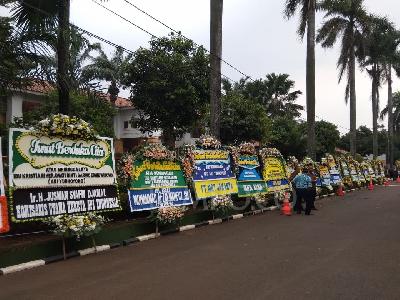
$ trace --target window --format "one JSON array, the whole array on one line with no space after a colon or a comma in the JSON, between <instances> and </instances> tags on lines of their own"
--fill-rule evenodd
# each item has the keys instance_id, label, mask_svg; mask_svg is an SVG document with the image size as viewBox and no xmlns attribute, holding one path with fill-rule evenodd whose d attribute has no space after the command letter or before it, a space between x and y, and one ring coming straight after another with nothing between
<instances>
[{"instance_id":1,"label":"window","mask_svg":"<svg viewBox=\"0 0 400 300\"><path fill-rule=\"evenodd\" d=\"M129 125L129 121L124 121L124 129L128 129Z\"/></svg>"}]
</instances>

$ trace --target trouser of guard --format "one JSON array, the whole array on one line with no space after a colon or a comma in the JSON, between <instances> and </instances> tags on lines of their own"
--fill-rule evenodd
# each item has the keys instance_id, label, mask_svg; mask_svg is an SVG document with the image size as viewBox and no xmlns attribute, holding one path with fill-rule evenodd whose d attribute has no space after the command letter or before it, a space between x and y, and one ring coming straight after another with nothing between
<instances>
[{"instance_id":1,"label":"trouser of guard","mask_svg":"<svg viewBox=\"0 0 400 300\"><path fill-rule=\"evenodd\" d=\"M294 208L297 213L301 213L302 209L303 211L303 207L302 205L303 199L306 204L305 211L306 214L310 214L312 207L313 203L312 198L312 190L310 189L296 189L296 192L297 200Z\"/></svg>"}]
</instances>

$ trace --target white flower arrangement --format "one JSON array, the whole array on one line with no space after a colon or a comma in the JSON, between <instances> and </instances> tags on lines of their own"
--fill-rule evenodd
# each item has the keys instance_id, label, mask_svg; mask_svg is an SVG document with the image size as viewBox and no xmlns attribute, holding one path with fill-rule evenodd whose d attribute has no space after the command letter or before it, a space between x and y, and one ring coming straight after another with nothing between
<instances>
[{"instance_id":1,"label":"white flower arrangement","mask_svg":"<svg viewBox=\"0 0 400 300\"><path fill-rule=\"evenodd\" d=\"M252 199L258 204L264 204L268 199L267 200L267 195L265 194L257 194L252 197Z\"/></svg>"},{"instance_id":2,"label":"white flower arrangement","mask_svg":"<svg viewBox=\"0 0 400 300\"><path fill-rule=\"evenodd\" d=\"M61 215L49 218L46 223L53 227L52 232L57 235L65 237L77 237L78 239L83 236L90 236L95 234L99 232L106 221L104 217L93 213L89 213L84 215Z\"/></svg>"},{"instance_id":3,"label":"white flower arrangement","mask_svg":"<svg viewBox=\"0 0 400 300\"><path fill-rule=\"evenodd\" d=\"M282 158L282 155L278 149L274 148L263 148L260 152L261 157L264 159L267 157L271 156L275 157Z\"/></svg>"},{"instance_id":4,"label":"white flower arrangement","mask_svg":"<svg viewBox=\"0 0 400 300\"><path fill-rule=\"evenodd\" d=\"M164 224L174 224L179 222L184 216L186 209L187 211L186 207L181 206L177 207L169 206L171 207L164 207L160 208L155 212L156 214L155 218L159 223Z\"/></svg>"},{"instance_id":5,"label":"white flower arrangement","mask_svg":"<svg viewBox=\"0 0 400 300\"><path fill-rule=\"evenodd\" d=\"M203 135L196 141L196 145L201 148L204 149L220 149L221 147L221 143L218 139L213 136L209 135Z\"/></svg>"},{"instance_id":6,"label":"white flower arrangement","mask_svg":"<svg viewBox=\"0 0 400 300\"><path fill-rule=\"evenodd\" d=\"M256 149L254 144L252 143L246 143L248 142L240 144L238 148L239 148L238 151L241 155L256 155Z\"/></svg>"},{"instance_id":7,"label":"white flower arrangement","mask_svg":"<svg viewBox=\"0 0 400 300\"><path fill-rule=\"evenodd\" d=\"M60 114L56 114L38 122L36 126L33 129L33 131L41 135L53 137L61 137L74 139L91 140L98 140L97 134L92 126L87 122L77 117L71 117L67 115Z\"/></svg>"},{"instance_id":8,"label":"white flower arrangement","mask_svg":"<svg viewBox=\"0 0 400 300\"><path fill-rule=\"evenodd\" d=\"M209 204L210 210L218 212L225 213L225 214L231 210L234 206L234 204L230 196L228 195L223 195L225 196L220 196L214 197L210 199Z\"/></svg>"}]
</instances>

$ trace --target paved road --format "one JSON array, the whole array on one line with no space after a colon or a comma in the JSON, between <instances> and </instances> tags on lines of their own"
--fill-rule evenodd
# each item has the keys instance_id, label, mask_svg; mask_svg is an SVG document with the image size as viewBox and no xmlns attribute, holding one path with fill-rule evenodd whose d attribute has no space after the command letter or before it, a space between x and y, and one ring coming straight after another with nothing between
<instances>
[{"instance_id":1,"label":"paved road","mask_svg":"<svg viewBox=\"0 0 400 300\"><path fill-rule=\"evenodd\" d=\"M332 198L318 202L319 211L312 216L300 216L284 217L275 212L197 229L90 256L78 258L0 277L0 299L7 299L184 299L371 299L400 299L400 186L377 189L373 192L363 191L350 194L343 198Z\"/></svg>"}]
</instances>

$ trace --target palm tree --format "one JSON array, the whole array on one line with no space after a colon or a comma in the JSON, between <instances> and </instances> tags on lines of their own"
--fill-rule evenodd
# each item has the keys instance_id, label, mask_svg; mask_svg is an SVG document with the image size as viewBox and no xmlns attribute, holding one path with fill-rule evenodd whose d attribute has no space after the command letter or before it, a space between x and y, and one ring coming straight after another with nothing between
<instances>
[{"instance_id":1,"label":"palm tree","mask_svg":"<svg viewBox=\"0 0 400 300\"><path fill-rule=\"evenodd\" d=\"M394 134L399 134L400 132L400 92L397 92L392 95L392 100L393 100L392 104L393 112L393 130ZM386 115L388 115L389 109L388 105L381 111L380 118L383 120Z\"/></svg>"},{"instance_id":2,"label":"palm tree","mask_svg":"<svg viewBox=\"0 0 400 300\"><path fill-rule=\"evenodd\" d=\"M345 98L346 104L350 98L350 149L351 155L355 156L356 152L356 94L355 83L356 61L356 56L363 56L364 42L364 32L366 31L368 23L368 15L363 5L363 0L325 0L320 4L320 8L326 11L323 24L319 30L317 36L317 41L325 48L331 48L337 41L339 36L341 36L341 52L337 64L339 71L339 83L342 80L344 75L347 74L347 82L345 94Z\"/></svg>"},{"instance_id":3,"label":"palm tree","mask_svg":"<svg viewBox=\"0 0 400 300\"><path fill-rule=\"evenodd\" d=\"M123 82L125 67L128 65L130 58L129 56L124 56L124 51L121 47L117 47L112 58L109 59L105 53L101 49L97 50L101 53L97 57L91 58L92 63L83 68L83 76L89 80L97 79L100 80L104 80L110 83L108 90L108 94L110 95L110 99L114 104L117 99L121 86L123 86Z\"/></svg>"},{"instance_id":4,"label":"palm tree","mask_svg":"<svg viewBox=\"0 0 400 300\"><path fill-rule=\"evenodd\" d=\"M219 138L220 134L220 125L221 103L221 67L222 45L222 24L223 4L223 0L210 0L210 50L211 54L210 59L210 96L211 118L211 133L215 136Z\"/></svg>"},{"instance_id":5,"label":"palm tree","mask_svg":"<svg viewBox=\"0 0 400 300\"><path fill-rule=\"evenodd\" d=\"M393 166L394 162L394 131L393 108L393 100L392 77L392 69L394 68L398 77L400 76L400 52L398 51L398 47L400 44L400 31L396 30L392 24L388 27L386 48L385 63L384 65L385 67L386 80L388 84L388 113L388 133L388 161L390 166Z\"/></svg>"},{"instance_id":6,"label":"palm tree","mask_svg":"<svg viewBox=\"0 0 400 300\"><path fill-rule=\"evenodd\" d=\"M366 69L372 80L372 101L373 123L373 154L376 159L378 152L378 125L379 103L379 89L383 81L387 80L388 82L388 101L388 111L391 111L392 104L391 95L392 84L391 79L391 71L397 46L396 43L399 43L399 36L395 29L393 24L385 18L371 16L370 21L370 27L366 40L366 45L365 58L362 63L362 66ZM388 157L390 162L391 150L391 137L389 133ZM392 128L392 112L389 115L389 119L388 129Z\"/></svg>"},{"instance_id":7,"label":"palm tree","mask_svg":"<svg viewBox=\"0 0 400 300\"><path fill-rule=\"evenodd\" d=\"M298 9L300 12L300 22L298 30L299 36L303 39L307 28L307 51L306 74L306 99L307 121L307 142L308 156L315 160L316 158L315 122L315 24L316 4L316 0L286 0L284 15L288 18L293 17Z\"/></svg>"},{"instance_id":8,"label":"palm tree","mask_svg":"<svg viewBox=\"0 0 400 300\"><path fill-rule=\"evenodd\" d=\"M58 0L54 1L42 0L21 0L17 1L6 1L12 5L12 17L15 21L18 27L33 34L33 36L42 36L50 31L52 33L57 32L57 42L56 46L57 60L57 85L59 97L59 108L61 113L68 114L70 101L69 97L70 83L70 79L68 75L69 61L70 54L69 50L70 38L70 25L69 21L70 11L70 0Z\"/></svg>"}]
</instances>

